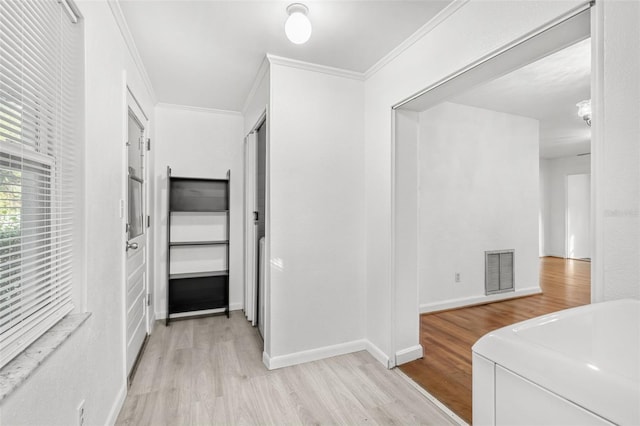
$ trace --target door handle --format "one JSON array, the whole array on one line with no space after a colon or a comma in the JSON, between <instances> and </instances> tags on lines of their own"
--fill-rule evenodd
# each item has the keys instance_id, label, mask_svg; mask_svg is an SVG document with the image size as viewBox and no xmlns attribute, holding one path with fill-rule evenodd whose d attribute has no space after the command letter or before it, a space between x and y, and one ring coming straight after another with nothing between
<instances>
[{"instance_id":1,"label":"door handle","mask_svg":"<svg viewBox=\"0 0 640 426\"><path fill-rule=\"evenodd\" d=\"M129 243L127 240L126 247L126 251L128 251L130 249L138 249L138 243Z\"/></svg>"},{"instance_id":2,"label":"door handle","mask_svg":"<svg viewBox=\"0 0 640 426\"><path fill-rule=\"evenodd\" d=\"M254 222L258 222L259 220L259 212L254 210L253 215Z\"/></svg>"}]
</instances>

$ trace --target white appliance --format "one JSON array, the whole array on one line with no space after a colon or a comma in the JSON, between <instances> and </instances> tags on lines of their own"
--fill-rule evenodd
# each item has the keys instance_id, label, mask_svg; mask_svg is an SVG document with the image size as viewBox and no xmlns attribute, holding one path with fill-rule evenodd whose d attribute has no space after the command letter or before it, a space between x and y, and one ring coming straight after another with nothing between
<instances>
[{"instance_id":1,"label":"white appliance","mask_svg":"<svg viewBox=\"0 0 640 426\"><path fill-rule=\"evenodd\" d=\"M566 310L515 324L492 332L479 339L473 347L473 425L640 425L640 300L627 299L594 304Z\"/></svg>"}]
</instances>

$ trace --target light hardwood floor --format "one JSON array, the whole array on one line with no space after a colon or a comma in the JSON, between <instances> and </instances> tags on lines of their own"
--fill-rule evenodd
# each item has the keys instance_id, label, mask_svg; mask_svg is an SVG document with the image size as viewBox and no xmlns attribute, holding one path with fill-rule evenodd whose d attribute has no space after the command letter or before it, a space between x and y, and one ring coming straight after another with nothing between
<instances>
[{"instance_id":1,"label":"light hardwood floor","mask_svg":"<svg viewBox=\"0 0 640 426\"><path fill-rule=\"evenodd\" d=\"M336 424L427 424L441 425L456 423L433 404L396 371L386 369L365 351L271 371L267 370L261 362L262 343L255 328L251 327L240 312L232 312L230 320L222 316L176 321L167 327L158 323L151 335L117 421L116 425L166 425L255 424L259 425Z\"/></svg>"},{"instance_id":2,"label":"light hardwood floor","mask_svg":"<svg viewBox=\"0 0 640 426\"><path fill-rule=\"evenodd\" d=\"M424 351L424 358L405 364L399 368L464 420L471 423L472 417L472 377L471 348L478 339L490 331L521 321L560 310L590 303L590 262L547 257L540 260L540 282L543 294L478 306L421 315L420 338Z\"/></svg>"}]
</instances>

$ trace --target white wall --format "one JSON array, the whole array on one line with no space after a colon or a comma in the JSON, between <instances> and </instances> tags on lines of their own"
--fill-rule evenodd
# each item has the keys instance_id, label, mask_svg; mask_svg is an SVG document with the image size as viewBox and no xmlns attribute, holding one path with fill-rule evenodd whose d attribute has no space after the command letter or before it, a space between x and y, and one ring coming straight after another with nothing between
<instances>
[{"instance_id":1,"label":"white wall","mask_svg":"<svg viewBox=\"0 0 640 426\"><path fill-rule=\"evenodd\" d=\"M590 212L591 208L590 195L591 191L590 184L591 178L589 174L567 175L567 257L574 259L590 259L590 247L591 243L590 234L591 223L590 218Z\"/></svg>"},{"instance_id":2,"label":"white wall","mask_svg":"<svg viewBox=\"0 0 640 426\"><path fill-rule=\"evenodd\" d=\"M165 318L167 309L166 288L166 262L167 166L171 166L172 176L182 176L220 178L226 177L227 170L231 170L230 200L231 204L230 231L230 309L242 309L244 293L244 272L243 258L244 252L243 229L243 183L244 179L243 158L243 118L240 114L159 104L156 108L156 140L152 150L156 166L154 180L157 190L157 194L154 212L157 256L155 266L156 277L155 294L156 318Z\"/></svg>"},{"instance_id":3,"label":"white wall","mask_svg":"<svg viewBox=\"0 0 640 426\"><path fill-rule=\"evenodd\" d=\"M391 274L391 113L391 106L410 96L489 53L505 45L574 8L581 1L562 1L492 2L471 0L441 23L432 25L433 29L366 79L365 85L365 143L366 225L367 245L366 249L367 315L367 338L390 357L404 349L393 343L391 329L393 321L391 309L392 295L395 291ZM417 333L414 337L414 344L418 343ZM450 7L458 7L460 3L456 2ZM401 309L414 309L410 305Z\"/></svg>"},{"instance_id":4,"label":"white wall","mask_svg":"<svg viewBox=\"0 0 640 426\"><path fill-rule=\"evenodd\" d=\"M270 207L268 211L266 236L270 244L270 280L271 330L269 356L273 366L308 360L316 349L345 344L364 337L364 186L362 81L272 63L270 72L271 86L269 162L270 168Z\"/></svg>"},{"instance_id":5,"label":"white wall","mask_svg":"<svg viewBox=\"0 0 640 426\"><path fill-rule=\"evenodd\" d=\"M539 291L538 225L539 153L538 120L447 102L420 113L419 174L419 261L420 302L422 311L437 309L448 302L483 299L485 292L485 250L515 249L515 291ZM460 282L455 282L455 273L460 273Z\"/></svg>"},{"instance_id":6,"label":"white wall","mask_svg":"<svg viewBox=\"0 0 640 426\"><path fill-rule=\"evenodd\" d=\"M269 63L266 57L261 67L258 72L251 91L248 97L244 109L243 107L244 127L243 136L246 136L258 123L258 121L269 103L270 99L270 76Z\"/></svg>"},{"instance_id":7,"label":"white wall","mask_svg":"<svg viewBox=\"0 0 640 426\"><path fill-rule=\"evenodd\" d=\"M153 122L153 103L129 54L107 2L78 2L84 18L85 32L85 138L86 272L86 281L81 284L86 300L86 309L92 314L86 323L49 358L16 390L6 399L2 401L0 422L4 425L33 424L62 425L75 425L77 420L77 406L81 400L85 400L85 421L87 425L104 424L115 420L126 391L124 356L124 271L125 219L119 216L119 201L125 197L124 151L126 110L125 105L124 76L144 109Z\"/></svg>"},{"instance_id":8,"label":"white wall","mask_svg":"<svg viewBox=\"0 0 640 426\"><path fill-rule=\"evenodd\" d=\"M593 123L592 131L595 135L592 153L593 157L592 176L595 180L594 197L596 205L594 217L596 225L595 242L596 251L592 254L592 277L597 285L592 294L592 299L598 301L629 297L640 298L640 143L640 76L638 72L640 65L640 1L611 1L595 2L601 19L597 22L597 38L602 42L596 47L603 50L602 59L596 66L600 73L598 83L604 92L595 101L596 118L601 118ZM597 114L601 107L604 113Z\"/></svg>"},{"instance_id":9,"label":"white wall","mask_svg":"<svg viewBox=\"0 0 640 426\"><path fill-rule=\"evenodd\" d=\"M591 156L573 156L540 160L541 188L541 214L543 225L543 239L540 244L541 256L550 256L565 257L566 253L565 243L566 237L566 175L590 173Z\"/></svg>"},{"instance_id":10,"label":"white wall","mask_svg":"<svg viewBox=\"0 0 640 426\"><path fill-rule=\"evenodd\" d=\"M416 345L414 339L420 325L418 305L414 303L419 297L418 289L415 284L418 280L418 271L419 261L418 256L419 236L417 231L419 227L419 155L419 116L417 112L398 109L395 114L395 150L394 169L395 203L394 220L396 228L395 239L395 267L394 274L398 289L395 302L397 319L395 323L403 325L395 329L395 339L399 346L406 349L399 356L401 363L422 357L423 353L421 346Z\"/></svg>"}]
</instances>

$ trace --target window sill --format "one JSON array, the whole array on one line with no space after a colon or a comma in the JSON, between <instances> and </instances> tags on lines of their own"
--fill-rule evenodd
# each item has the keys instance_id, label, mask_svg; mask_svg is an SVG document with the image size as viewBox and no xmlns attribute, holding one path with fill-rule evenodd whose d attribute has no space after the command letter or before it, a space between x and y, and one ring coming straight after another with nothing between
<instances>
[{"instance_id":1,"label":"window sill","mask_svg":"<svg viewBox=\"0 0 640 426\"><path fill-rule=\"evenodd\" d=\"M65 341L88 319L91 313L80 313L78 314L70 314L66 316L29 346L19 355L10 362L0 369L0 402L2 401L24 382L30 376L34 373L39 365L47 358Z\"/></svg>"}]
</instances>

